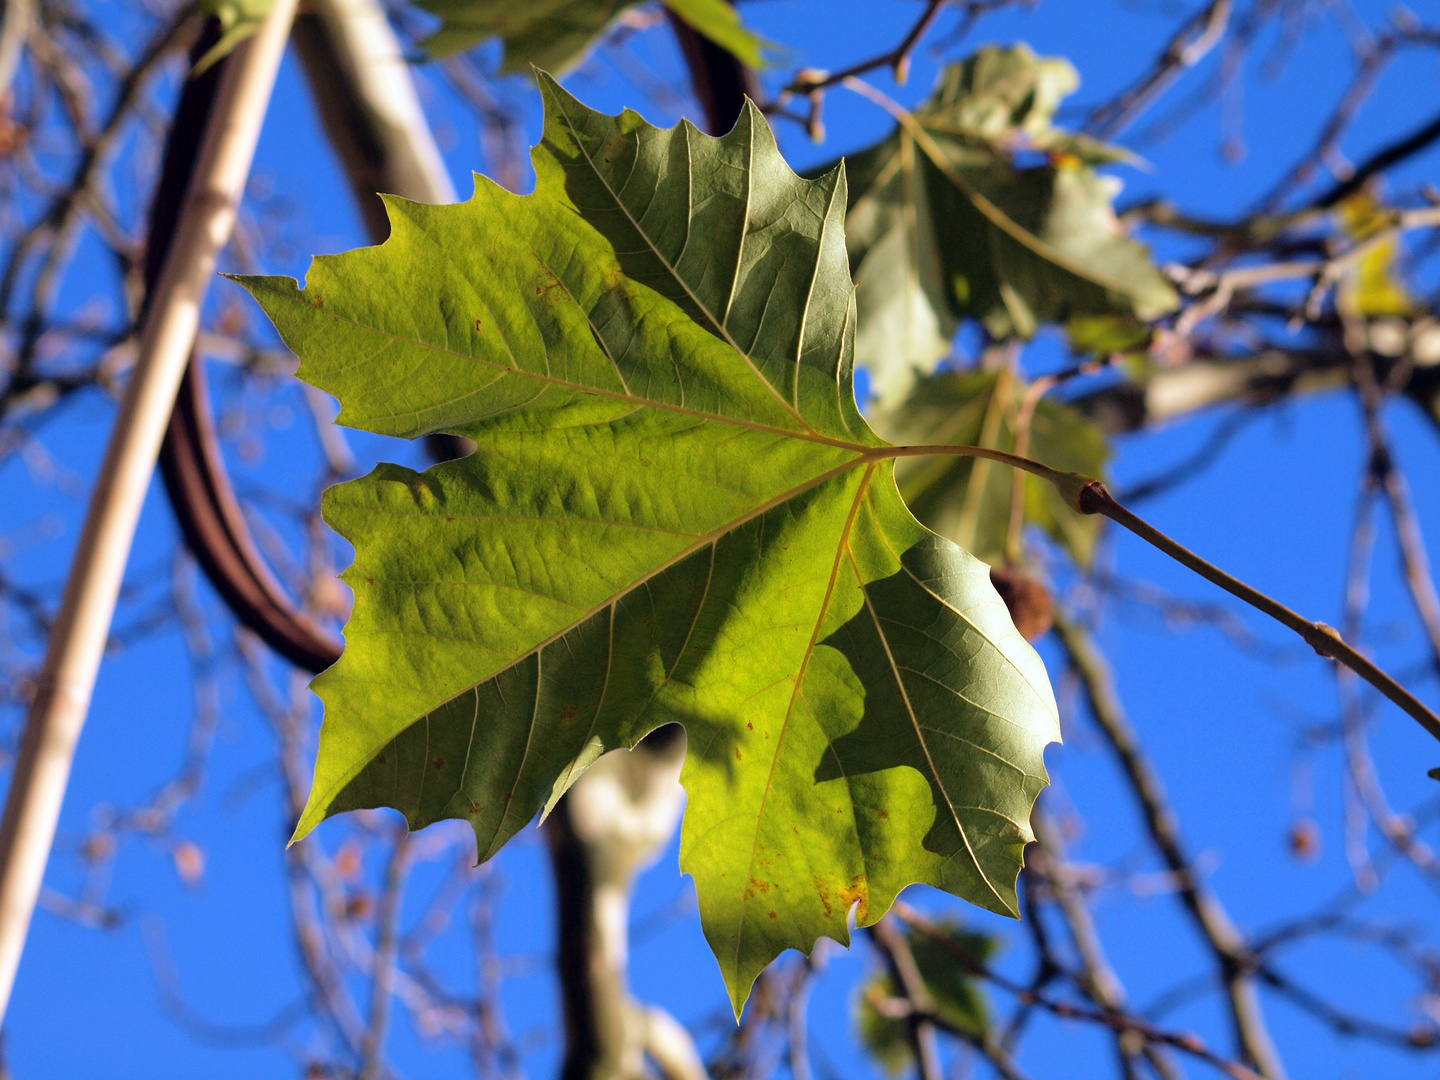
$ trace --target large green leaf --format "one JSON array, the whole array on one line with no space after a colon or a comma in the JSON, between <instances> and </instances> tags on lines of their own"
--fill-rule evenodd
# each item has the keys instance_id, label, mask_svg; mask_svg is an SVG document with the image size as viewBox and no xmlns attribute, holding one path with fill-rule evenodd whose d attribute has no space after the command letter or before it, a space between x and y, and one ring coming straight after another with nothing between
<instances>
[{"instance_id":1,"label":"large green leaf","mask_svg":"<svg viewBox=\"0 0 1440 1080\"><path fill-rule=\"evenodd\" d=\"M908 505L923 523L990 563L1004 561L1015 493L1013 471L983 459L938 456L903 460L896 473L900 489ZM897 441L919 444L979 445L1010 452L1018 451L1016 429L1030 385L1004 371L938 374L918 383L907 402L877 418L883 434ZM1073 409L1049 398L1039 399L1029 423L1026 454L1061 470L1101 477L1110 451L1103 431ZM1051 484L1027 473L1022 481L1022 522L1042 528L1081 564L1088 566L1103 519L1074 512Z\"/></svg>"},{"instance_id":2,"label":"large green leaf","mask_svg":"<svg viewBox=\"0 0 1440 1080\"><path fill-rule=\"evenodd\" d=\"M442 26L422 43L431 55L442 56L462 51L491 38L501 37L504 48L503 72L528 71L531 65L561 73L581 61L618 14L637 5L637 0L420 0L421 6L441 18ZM725 0L664 0L666 6L692 27L752 67L763 67L765 50L774 46L745 27L734 8Z\"/></svg>"},{"instance_id":3,"label":"large green leaf","mask_svg":"<svg viewBox=\"0 0 1440 1080\"><path fill-rule=\"evenodd\" d=\"M995 337L1030 337L1040 325L1085 315L1117 313L1151 319L1175 307L1177 295L1151 262L1146 248L1123 235L1111 206L1120 182L1094 171L1093 164L1117 158L1119 152L1051 126L1056 105L1078 83L1073 68L1063 60L1037 58L1025 45L989 48L946 70L934 98L912 114L886 140L848 161L852 184L846 232L860 311L856 359L869 369L882 408L902 400L918 374L929 373L946 354L960 319L973 316ZM1016 159L1019 151L1044 151L1047 162L1023 167Z\"/></svg>"},{"instance_id":4,"label":"large green leaf","mask_svg":"<svg viewBox=\"0 0 1440 1080\"><path fill-rule=\"evenodd\" d=\"M759 970L786 947L809 949L822 933L846 942L852 905L862 926L876 921L908 882L926 881L995 911L1012 913L1031 803L1046 781L1042 748L1059 737L1054 700L1040 659L1015 631L980 562L918 524L898 497L888 447L870 431L854 404L851 370L854 313L843 238L844 172L807 182L790 172L753 105L726 139L592 112L542 76L547 115L534 195L519 198L481 177L470 203L435 207L389 198L393 235L383 246L315 259L305 290L288 278L245 279L301 361L300 377L340 398L342 424L411 439L442 430L475 440L475 454L419 473L389 464L326 493L324 516L357 550L345 579L356 593L343 659L313 683L326 708L314 785L297 837L331 814L358 807L395 806L415 828L449 816L470 820L487 859L606 749L632 745L656 726L677 721L689 732L681 867L695 876L702 921L738 1010Z\"/></svg>"}]
</instances>

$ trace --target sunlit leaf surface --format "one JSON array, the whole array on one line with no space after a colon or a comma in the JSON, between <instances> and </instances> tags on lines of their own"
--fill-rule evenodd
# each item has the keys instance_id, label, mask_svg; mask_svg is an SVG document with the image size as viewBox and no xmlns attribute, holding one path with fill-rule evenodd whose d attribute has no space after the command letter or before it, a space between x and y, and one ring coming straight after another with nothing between
<instances>
[{"instance_id":1,"label":"sunlit leaf surface","mask_svg":"<svg viewBox=\"0 0 1440 1080\"><path fill-rule=\"evenodd\" d=\"M300 376L340 398L342 424L410 439L441 430L474 439L475 454L419 473L389 464L326 493L325 517L357 550L345 579L356 593L344 657L313 684L327 706L314 785L297 836L337 811L389 805L416 827L450 816L470 820L487 859L606 749L631 745L660 724L683 723L689 735L681 866L695 877L703 925L738 1009L760 969L788 946L808 950L821 934L847 942L847 913L871 924L907 883L926 881L995 911L1013 913L1030 808L1046 781L1042 748L1059 737L1055 705L1042 663L1015 630L980 561L919 525L899 498L887 449L856 410L850 370L855 317L843 232L845 174L803 181L781 159L764 118L752 106L726 139L592 112L543 78L547 117L533 196L518 197L481 178L468 204L435 207L389 199L394 233L384 246L316 259L303 291L289 278L245 279L301 361Z\"/></svg>"}]
</instances>

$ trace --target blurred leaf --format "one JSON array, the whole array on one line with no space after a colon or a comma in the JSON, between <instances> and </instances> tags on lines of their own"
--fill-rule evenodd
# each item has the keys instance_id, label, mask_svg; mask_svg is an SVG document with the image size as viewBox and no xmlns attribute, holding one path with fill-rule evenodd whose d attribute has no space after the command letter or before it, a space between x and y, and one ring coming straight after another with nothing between
<instances>
[{"instance_id":1,"label":"blurred leaf","mask_svg":"<svg viewBox=\"0 0 1440 1080\"><path fill-rule=\"evenodd\" d=\"M1395 236L1379 243L1363 254L1348 271L1340 282L1338 302L1346 311L1364 318L1411 315L1415 302L1396 269L1401 248L1399 237ZM1362 242L1393 225L1393 216L1370 192L1362 190L1342 201L1336 210L1342 229L1354 243Z\"/></svg>"},{"instance_id":2,"label":"blurred leaf","mask_svg":"<svg viewBox=\"0 0 1440 1080\"><path fill-rule=\"evenodd\" d=\"M1004 562L1014 488L1012 469L977 459L953 457L907 458L897 465L897 478L903 497L920 520L990 564ZM910 444L977 445L1016 452L1015 424L1023 405L1028 384L1004 372L943 373L920 382L902 407L875 416L876 429L893 441ZM1072 408L1042 397L1033 413L1026 455L1059 469L1101 478L1110 452L1104 433ZM1069 508L1051 485L1028 474L1024 479L1024 522L1042 528L1082 566L1089 565L1102 522L1099 517L1079 515Z\"/></svg>"},{"instance_id":3,"label":"blurred leaf","mask_svg":"<svg viewBox=\"0 0 1440 1080\"><path fill-rule=\"evenodd\" d=\"M271 9L273 0L200 0L196 10L201 14L215 17L220 24L222 37L196 63L192 71L192 77L203 73L228 54L243 41L255 33Z\"/></svg>"},{"instance_id":4,"label":"blurred leaf","mask_svg":"<svg viewBox=\"0 0 1440 1080\"><path fill-rule=\"evenodd\" d=\"M419 5L442 19L442 26L421 44L433 56L444 56L463 51L491 38L501 37L504 47L503 72L525 72L532 65L561 75L583 60L613 20L624 11L636 6L637 0L422 0ZM736 10L725 0L663 0L672 11L699 32L753 68L764 66L763 51L773 46L744 26Z\"/></svg>"},{"instance_id":5,"label":"blurred leaf","mask_svg":"<svg viewBox=\"0 0 1440 1080\"><path fill-rule=\"evenodd\" d=\"M342 810L390 805L415 828L449 817L468 820L487 859L605 752L673 721L689 732L681 867L695 878L701 919L738 1011L759 971L786 948L810 949L822 934L849 941L848 918L872 925L909 882L925 881L999 913L1017 914L1015 884L1058 715L1043 664L1014 627L981 562L918 524L900 500L884 445L856 410L850 365L854 312L843 234L844 170L806 182L784 164L766 120L752 104L726 138L592 112L543 75L546 120L532 196L515 196L481 177L469 203L437 207L388 198L393 230L385 245L315 259L304 291L290 278L245 279L301 362L300 377L340 398L341 424L414 439L440 430L474 440L474 453L418 473L392 464L325 492L324 516L356 549L345 579L356 595L342 659L312 684L326 706L314 784L296 836Z\"/></svg>"},{"instance_id":6,"label":"blurred leaf","mask_svg":"<svg viewBox=\"0 0 1440 1080\"><path fill-rule=\"evenodd\" d=\"M1151 338L1151 329L1146 323L1130 315L1081 315L1070 318L1066 324L1066 331L1072 352L1102 356L1129 353L1145 349Z\"/></svg>"},{"instance_id":7,"label":"blurred leaf","mask_svg":"<svg viewBox=\"0 0 1440 1080\"><path fill-rule=\"evenodd\" d=\"M958 952L976 965L987 964L999 948L999 940L991 935L970 931L953 922L940 923L950 943L949 948L925 934L912 930L907 934L914 959L939 1014L958 1029L982 1037L990 1023L988 1001L981 984L970 974L971 968L954 954ZM862 1043L889 1076L899 1076L910 1067L913 1059L906 1022L882 1015L873 1005L872 996L898 997L898 991L889 975L882 972L873 977L861 990L856 1016Z\"/></svg>"},{"instance_id":8,"label":"blurred leaf","mask_svg":"<svg viewBox=\"0 0 1440 1080\"><path fill-rule=\"evenodd\" d=\"M1124 153L1050 126L1056 106L1078 83L1073 68L1063 60L1037 58L1024 44L1009 48L989 47L945 71L936 95L880 144L848 160L851 189L847 233L859 315L855 359L871 370L877 399L883 408L901 400L917 376L929 373L947 353L959 319L978 318L993 337L1031 337L1041 325L1088 315L1123 315L1146 321L1176 307L1176 293L1151 262L1147 248L1125 236L1111 208L1120 181L1095 173L1093 165L1122 158ZM1023 165L1021 153L1044 153L1044 163Z\"/></svg>"},{"instance_id":9,"label":"blurred leaf","mask_svg":"<svg viewBox=\"0 0 1440 1080\"><path fill-rule=\"evenodd\" d=\"M735 6L725 0L663 0L667 7L699 33L729 52L748 67L759 69L765 66L764 51L775 49L775 45L745 27Z\"/></svg>"}]
</instances>

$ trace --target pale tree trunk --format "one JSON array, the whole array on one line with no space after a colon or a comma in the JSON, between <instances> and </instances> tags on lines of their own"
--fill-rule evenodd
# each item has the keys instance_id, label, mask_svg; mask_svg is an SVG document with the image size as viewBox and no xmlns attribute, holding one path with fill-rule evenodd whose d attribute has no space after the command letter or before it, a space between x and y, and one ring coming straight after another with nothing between
<instances>
[{"instance_id":1,"label":"pale tree trunk","mask_svg":"<svg viewBox=\"0 0 1440 1080\"><path fill-rule=\"evenodd\" d=\"M137 359L95 487L23 736L0 830L0 1018L6 1008L56 828L79 735L84 724L134 534L179 383L199 327L201 304L213 278L218 255L229 239L296 6L294 0L277 0L256 35L240 47L224 75L219 105L205 139L197 172L188 192L179 230L143 325Z\"/></svg>"},{"instance_id":2,"label":"pale tree trunk","mask_svg":"<svg viewBox=\"0 0 1440 1080\"><path fill-rule=\"evenodd\" d=\"M649 1075L647 1057L667 1080L705 1080L706 1074L692 1041L682 1026L657 1006L644 1006L630 995L627 974L630 897L636 874L654 861L672 836L683 807L684 792L678 781L687 746L682 729L674 725L658 730L632 750L616 750L600 758L571 788L544 825L554 867L559 913L558 962L566 1026L566 1053L561 1080L638 1080Z\"/></svg>"}]
</instances>

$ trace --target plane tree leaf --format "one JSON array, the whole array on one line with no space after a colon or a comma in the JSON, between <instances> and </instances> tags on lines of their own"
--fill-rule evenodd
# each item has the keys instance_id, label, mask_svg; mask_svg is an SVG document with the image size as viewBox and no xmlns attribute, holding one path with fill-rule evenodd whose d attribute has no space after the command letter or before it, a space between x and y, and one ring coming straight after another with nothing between
<instances>
[{"instance_id":1,"label":"plane tree leaf","mask_svg":"<svg viewBox=\"0 0 1440 1080\"><path fill-rule=\"evenodd\" d=\"M982 459L937 456L905 459L897 466L897 479L904 500L922 522L989 563L1004 562L1015 491L1013 471ZM888 437L904 443L976 445L1017 453L1017 427L1030 385L1007 372L940 373L921 381L903 405L876 418L879 430ZM1065 404L1043 397L1034 405L1024 454L1063 470L1102 478L1110 448L1102 430ZM1023 477L1022 523L1041 527L1081 565L1089 565L1103 519L1074 512L1050 484L1032 475Z\"/></svg>"},{"instance_id":2,"label":"plane tree leaf","mask_svg":"<svg viewBox=\"0 0 1440 1080\"><path fill-rule=\"evenodd\" d=\"M1354 243L1372 242L1369 247L1341 278L1337 305L1349 315L1361 318L1405 317L1412 314L1416 306L1402 275L1402 244L1399 235L1374 242L1376 235L1393 226L1393 211L1379 202L1369 190L1363 190L1340 202L1335 214L1342 231Z\"/></svg>"},{"instance_id":3,"label":"plane tree leaf","mask_svg":"<svg viewBox=\"0 0 1440 1080\"><path fill-rule=\"evenodd\" d=\"M1037 58L1024 44L1009 48L989 47L945 70L936 94L880 143L847 161L851 182L846 232L860 313L855 359L870 370L881 408L902 401L917 375L931 372L947 352L960 320L975 317L993 337L1031 337L1042 324L1062 322L1077 316L1119 314L1151 320L1177 305L1173 289L1151 262L1147 249L1124 235L1111 207L1120 181L1096 172L1095 165L1124 158L1123 152L1052 126L1057 104L1078 85L1074 70L1065 60Z\"/></svg>"},{"instance_id":4,"label":"plane tree leaf","mask_svg":"<svg viewBox=\"0 0 1440 1080\"><path fill-rule=\"evenodd\" d=\"M416 828L446 817L470 820L487 859L604 751L633 744L660 724L681 723L689 734L681 866L695 878L702 922L738 1011L760 969L785 948L809 949L821 934L848 942L847 916L873 924L907 883L925 881L994 911L1012 913L1031 804L1046 781L1042 749L1059 736L1054 700L1040 658L1016 632L980 561L915 521L896 491L890 448L870 430L854 404L851 363L855 313L843 238L844 170L810 182L792 174L753 105L725 139L590 111L542 75L547 116L532 196L516 196L481 177L469 203L435 207L388 198L393 234L383 246L315 259L303 290L292 278L244 278L301 362L299 377L339 397L343 425L412 439L440 430L474 440L474 454L418 473L392 464L326 492L324 516L356 549L344 578L356 594L343 657L312 684L326 706L313 789L295 836L341 810L393 806Z\"/></svg>"},{"instance_id":5,"label":"plane tree leaf","mask_svg":"<svg viewBox=\"0 0 1440 1080\"><path fill-rule=\"evenodd\" d=\"M503 72L527 72L531 65L562 73L581 61L619 14L638 5L639 0L502 0L421 0L420 6L442 19L442 26L422 43L431 55L444 56L463 51L489 39L500 37L504 48ZM765 51L773 46L744 25L734 7L724 0L663 0L668 8L692 27L751 67L763 67Z\"/></svg>"}]
</instances>

